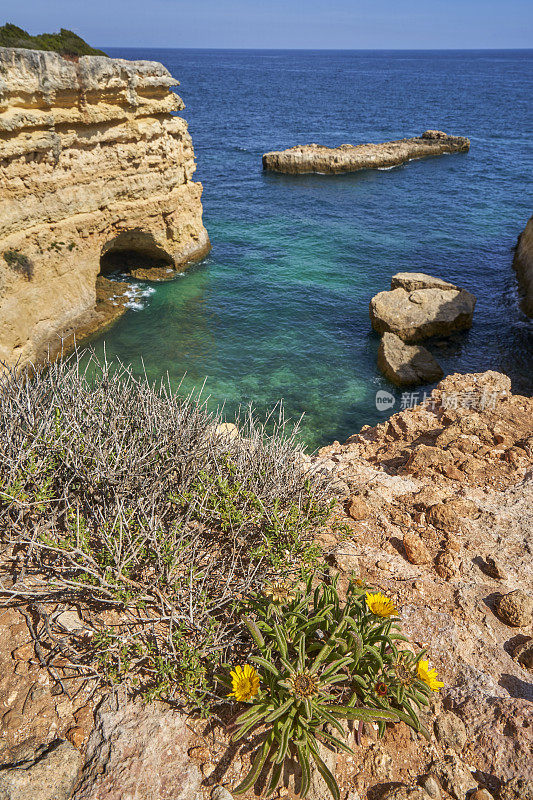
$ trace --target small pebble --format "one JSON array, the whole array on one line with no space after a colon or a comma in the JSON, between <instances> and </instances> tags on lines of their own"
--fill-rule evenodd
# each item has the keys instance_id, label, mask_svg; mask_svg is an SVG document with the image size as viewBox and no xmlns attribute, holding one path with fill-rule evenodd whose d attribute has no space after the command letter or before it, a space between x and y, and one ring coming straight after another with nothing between
<instances>
[{"instance_id":1,"label":"small pebble","mask_svg":"<svg viewBox=\"0 0 533 800\"><path fill-rule=\"evenodd\" d=\"M233 797L229 791L225 787L221 786L215 786L211 793L211 800L233 800Z\"/></svg>"},{"instance_id":2,"label":"small pebble","mask_svg":"<svg viewBox=\"0 0 533 800\"><path fill-rule=\"evenodd\" d=\"M432 775L430 774L425 776L420 780L420 784L428 796L434 800L441 800L442 794L440 785L437 779Z\"/></svg>"}]
</instances>

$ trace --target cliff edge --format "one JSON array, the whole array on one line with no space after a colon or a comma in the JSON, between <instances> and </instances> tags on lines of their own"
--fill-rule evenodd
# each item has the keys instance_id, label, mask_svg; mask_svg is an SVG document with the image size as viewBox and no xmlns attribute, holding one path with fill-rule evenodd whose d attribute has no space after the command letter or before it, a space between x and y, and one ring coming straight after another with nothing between
<instances>
[{"instance_id":1,"label":"cliff edge","mask_svg":"<svg viewBox=\"0 0 533 800\"><path fill-rule=\"evenodd\" d=\"M180 98L169 89L177 83L161 63L144 61L131 62L89 55L70 61L55 53L0 47L0 359L11 365L41 359L48 349L59 348L62 336L98 328L110 318L97 307L97 277L107 270L101 260L126 253L137 253L141 265L164 266L169 275L209 252L209 239L202 221L201 184L191 181L195 168L194 152L186 121L172 114L185 106Z\"/></svg>"},{"instance_id":2,"label":"cliff edge","mask_svg":"<svg viewBox=\"0 0 533 800\"><path fill-rule=\"evenodd\" d=\"M520 285L523 292L522 309L529 317L533 317L533 215L529 220L523 232L519 237L514 260L514 267L517 273Z\"/></svg>"}]
</instances>

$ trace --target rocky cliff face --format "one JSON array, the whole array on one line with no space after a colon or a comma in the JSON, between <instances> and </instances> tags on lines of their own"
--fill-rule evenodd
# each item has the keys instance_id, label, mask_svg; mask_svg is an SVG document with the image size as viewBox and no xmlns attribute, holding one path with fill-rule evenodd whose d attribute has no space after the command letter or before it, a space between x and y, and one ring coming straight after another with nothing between
<instances>
[{"instance_id":1,"label":"rocky cliff face","mask_svg":"<svg viewBox=\"0 0 533 800\"><path fill-rule=\"evenodd\" d=\"M201 184L191 181L195 168L193 145L184 119L170 114L185 107L180 98L169 90L176 82L160 63L85 56L74 62L53 53L0 47L0 359L10 364L41 358L48 346L57 347L61 337L81 328L94 328L106 321L96 302L101 259L132 252L138 255L141 266L157 265L169 275L209 251L209 240L202 222Z\"/></svg>"},{"instance_id":2,"label":"rocky cliff face","mask_svg":"<svg viewBox=\"0 0 533 800\"><path fill-rule=\"evenodd\" d=\"M404 631L412 640L429 647L429 656L445 686L432 698L435 738L431 745L387 736L382 742L381 775L376 769L376 760L361 752L362 768L355 780L358 791L367 769L370 781L403 782L397 793L361 791L360 798L395 800L425 800L429 796L465 800L477 786L489 790L478 799L521 800L533 797L531 762L533 732L531 707L533 659L532 601L533 569L531 547L533 480L532 399L512 394L510 379L493 371L469 375L452 374L439 383L427 402L404 409L373 428L366 426L343 444L335 442L309 461L312 468L328 471L337 481L338 492L351 534L323 536L329 562L344 582L351 571L392 598L401 610ZM432 772L446 793L426 793L414 788L420 775Z\"/></svg>"},{"instance_id":3,"label":"rocky cliff face","mask_svg":"<svg viewBox=\"0 0 533 800\"><path fill-rule=\"evenodd\" d=\"M519 238L514 261L514 265L524 294L522 305L523 310L528 316L533 317L533 215L529 220L523 232Z\"/></svg>"}]
</instances>

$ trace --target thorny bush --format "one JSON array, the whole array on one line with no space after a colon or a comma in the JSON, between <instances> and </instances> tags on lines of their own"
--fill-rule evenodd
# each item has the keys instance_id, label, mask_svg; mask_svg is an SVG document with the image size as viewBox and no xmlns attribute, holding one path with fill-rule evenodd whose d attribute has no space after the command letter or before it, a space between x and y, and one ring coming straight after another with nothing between
<instances>
[{"instance_id":1,"label":"thorny bush","mask_svg":"<svg viewBox=\"0 0 533 800\"><path fill-rule=\"evenodd\" d=\"M46 663L52 668L56 655L61 655L63 682L81 674L98 682L123 681L143 695L207 708L213 696L209 679L216 665L247 644L235 610L240 600L267 578L297 571L315 559L312 533L329 515L325 486L305 476L293 429L288 431L279 408L262 424L248 411L237 420L239 435L220 428L222 414L210 412L201 399L175 395L164 382L156 386L135 377L127 367L98 360L93 354L77 354L67 360L4 375L0 382L0 540L2 544L0 604L21 604L38 618L34 632ZM82 610L83 630L60 640L53 623L59 611L75 606Z\"/></svg>"}]
</instances>

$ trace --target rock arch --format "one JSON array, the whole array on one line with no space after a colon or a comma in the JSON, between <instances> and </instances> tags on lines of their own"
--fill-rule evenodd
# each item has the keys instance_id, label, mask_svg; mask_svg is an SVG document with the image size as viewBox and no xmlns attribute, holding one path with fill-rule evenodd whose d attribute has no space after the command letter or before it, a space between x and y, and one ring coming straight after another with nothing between
<instances>
[{"instance_id":1,"label":"rock arch","mask_svg":"<svg viewBox=\"0 0 533 800\"><path fill-rule=\"evenodd\" d=\"M139 278L160 279L166 277L175 270L176 264L173 255L159 243L153 233L138 227L123 231L105 242L102 248L100 258L100 274L104 276L115 271L125 272Z\"/></svg>"}]
</instances>

